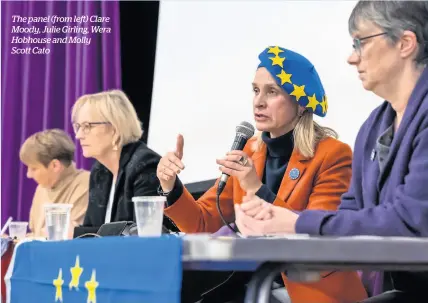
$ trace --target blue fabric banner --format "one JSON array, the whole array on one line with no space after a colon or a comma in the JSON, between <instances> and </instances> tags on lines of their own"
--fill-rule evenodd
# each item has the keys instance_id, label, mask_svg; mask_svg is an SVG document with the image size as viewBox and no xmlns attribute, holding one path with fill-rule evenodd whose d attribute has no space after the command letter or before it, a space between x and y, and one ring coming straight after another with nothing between
<instances>
[{"instance_id":1,"label":"blue fabric banner","mask_svg":"<svg viewBox=\"0 0 428 303\"><path fill-rule=\"evenodd\" d=\"M40 302L46 303L50 302L118 303L179 303L182 277L182 239L175 236L163 236L158 238L118 237L93 238L89 239L76 239L68 241L48 242L34 241L20 244L16 251L14 266L10 280L10 302L17 303Z\"/></svg>"}]
</instances>

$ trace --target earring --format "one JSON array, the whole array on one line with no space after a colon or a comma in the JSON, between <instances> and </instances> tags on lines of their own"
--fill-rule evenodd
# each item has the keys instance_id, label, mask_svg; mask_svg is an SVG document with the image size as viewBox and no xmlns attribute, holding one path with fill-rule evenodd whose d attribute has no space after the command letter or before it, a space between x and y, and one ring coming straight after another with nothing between
<instances>
[{"instance_id":1,"label":"earring","mask_svg":"<svg viewBox=\"0 0 428 303\"><path fill-rule=\"evenodd\" d=\"M116 151L118 150L118 148L117 144L113 141L112 143L113 147L113 150Z\"/></svg>"}]
</instances>

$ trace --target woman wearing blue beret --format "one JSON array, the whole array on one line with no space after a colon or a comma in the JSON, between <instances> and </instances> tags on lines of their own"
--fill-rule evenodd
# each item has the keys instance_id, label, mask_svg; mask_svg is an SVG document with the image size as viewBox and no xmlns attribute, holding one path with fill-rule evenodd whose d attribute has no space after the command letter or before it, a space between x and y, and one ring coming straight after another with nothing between
<instances>
[{"instance_id":1,"label":"woman wearing blue beret","mask_svg":"<svg viewBox=\"0 0 428 303\"><path fill-rule=\"evenodd\" d=\"M352 152L350 147L336 138L335 132L316 123L313 119L314 114L322 117L326 115L328 108L326 95L318 73L312 63L302 55L291 50L277 46L269 46L258 55L259 61L252 84L254 94L253 105L255 124L259 134L249 139L243 151L236 150L229 153L222 159L217 160L221 171L231 176L220 197L221 210L227 222L234 222L234 204L241 203L248 192L253 192L256 196L282 208L300 211L307 209L336 210L340 202L340 196L348 190L351 174ZM179 138L176 151L167 153L158 164L157 175L160 181L162 194L167 196L168 206L164 212L185 233L216 232L222 227L223 223L216 206L216 196L218 182L196 201L176 176L184 166L181 160L183 153L183 137ZM300 283L292 281L283 274L283 281L293 303L319 302L351 302L367 298L366 292L356 272L324 272L322 280L312 283ZM187 281L185 276L183 284L185 290ZM255 216L264 216L262 212Z\"/></svg>"},{"instance_id":2,"label":"woman wearing blue beret","mask_svg":"<svg viewBox=\"0 0 428 303\"><path fill-rule=\"evenodd\" d=\"M355 143L351 186L346 194L342 196L340 208L336 211L305 210L298 214L284 208L273 206L254 195L247 198L248 202L241 207L235 204L236 222L241 232L248 235L272 233L304 233L314 235L341 236L367 235L417 237L428 237L428 42L428 1L361 1L355 7L349 19L349 28L353 41L354 50L347 62L356 67L360 79L364 88L383 98L385 102L375 109L360 129ZM384 275L393 282L394 290L381 295L377 298L371 298L366 302L419 302L416 296L426 297L427 275L423 273L391 272ZM253 209L261 209L263 204L270 214L263 218L257 218Z\"/></svg>"}]
</instances>

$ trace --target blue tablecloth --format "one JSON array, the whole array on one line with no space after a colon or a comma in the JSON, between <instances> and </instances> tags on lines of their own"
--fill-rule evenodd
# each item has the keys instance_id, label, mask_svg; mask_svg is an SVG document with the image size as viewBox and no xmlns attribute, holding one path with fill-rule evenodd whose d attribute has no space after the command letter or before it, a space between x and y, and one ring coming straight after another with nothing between
<instances>
[{"instance_id":1,"label":"blue tablecloth","mask_svg":"<svg viewBox=\"0 0 428 303\"><path fill-rule=\"evenodd\" d=\"M115 237L80 239L58 242L47 242L35 241L23 243L17 248L10 282L11 302L15 303L46 302L125 303L148 303L152 302L161 303L171 303L180 302L180 294L182 275L182 239L174 236L163 236L159 238Z\"/></svg>"}]
</instances>

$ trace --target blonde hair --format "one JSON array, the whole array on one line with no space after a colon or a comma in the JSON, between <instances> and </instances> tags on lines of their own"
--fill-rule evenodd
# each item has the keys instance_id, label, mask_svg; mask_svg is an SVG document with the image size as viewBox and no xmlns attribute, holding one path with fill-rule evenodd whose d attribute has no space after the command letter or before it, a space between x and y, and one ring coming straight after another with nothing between
<instances>
[{"instance_id":1,"label":"blonde hair","mask_svg":"<svg viewBox=\"0 0 428 303\"><path fill-rule=\"evenodd\" d=\"M52 160L57 159L66 166L69 166L73 161L75 150L75 146L69 135L62 130L58 129L49 129L34 134L27 138L20 149L19 157L22 162L27 165L32 163L39 162L46 167L49 165Z\"/></svg>"},{"instance_id":2,"label":"blonde hair","mask_svg":"<svg viewBox=\"0 0 428 303\"><path fill-rule=\"evenodd\" d=\"M338 134L334 130L330 128L321 126L313 120L313 112L305 111L298 121L294 129L293 133L294 143L294 147L300 154L306 158L313 158L317 144L324 138L329 137L338 138ZM258 134L253 146L253 151L257 151L261 149L263 143L262 139L261 134Z\"/></svg>"},{"instance_id":3,"label":"blonde hair","mask_svg":"<svg viewBox=\"0 0 428 303\"><path fill-rule=\"evenodd\" d=\"M130 101L123 91L119 90L111 90L93 94L82 95L75 103L72 109L72 121L75 122L81 108L86 104L90 104L91 106L105 121L110 123L116 131L118 137L116 140L115 144L122 146L139 140L143 133L142 126L135 109Z\"/></svg>"}]
</instances>

